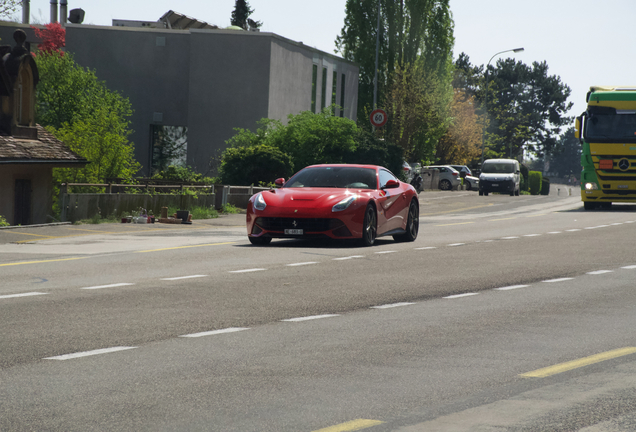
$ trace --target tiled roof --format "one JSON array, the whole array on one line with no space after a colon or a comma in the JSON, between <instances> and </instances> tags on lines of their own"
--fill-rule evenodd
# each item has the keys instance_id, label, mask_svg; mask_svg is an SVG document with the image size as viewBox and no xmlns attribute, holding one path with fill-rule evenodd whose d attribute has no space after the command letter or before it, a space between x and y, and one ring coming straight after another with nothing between
<instances>
[{"instance_id":1,"label":"tiled roof","mask_svg":"<svg viewBox=\"0 0 636 432\"><path fill-rule=\"evenodd\" d=\"M0 163L69 163L86 164L87 160L73 152L62 142L56 138L42 126L37 125L38 140L21 139L10 136L0 136Z\"/></svg>"}]
</instances>

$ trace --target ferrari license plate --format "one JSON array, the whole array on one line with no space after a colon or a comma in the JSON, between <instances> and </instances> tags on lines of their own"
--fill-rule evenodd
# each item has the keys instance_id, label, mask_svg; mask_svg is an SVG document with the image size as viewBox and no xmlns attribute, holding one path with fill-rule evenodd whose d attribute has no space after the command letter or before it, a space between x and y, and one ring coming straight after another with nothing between
<instances>
[{"instance_id":1,"label":"ferrari license plate","mask_svg":"<svg viewBox=\"0 0 636 432\"><path fill-rule=\"evenodd\" d=\"M492 186L494 187L498 187L499 185L500 184L493 183Z\"/></svg>"},{"instance_id":2,"label":"ferrari license plate","mask_svg":"<svg viewBox=\"0 0 636 432\"><path fill-rule=\"evenodd\" d=\"M303 235L303 229L285 229L284 232L287 235Z\"/></svg>"}]
</instances>

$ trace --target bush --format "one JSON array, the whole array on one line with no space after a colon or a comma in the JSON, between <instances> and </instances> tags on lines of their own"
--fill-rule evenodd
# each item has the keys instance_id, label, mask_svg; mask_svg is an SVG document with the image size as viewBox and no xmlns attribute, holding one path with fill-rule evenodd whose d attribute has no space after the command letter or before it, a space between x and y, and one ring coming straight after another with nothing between
<instances>
[{"instance_id":1,"label":"bush","mask_svg":"<svg viewBox=\"0 0 636 432\"><path fill-rule=\"evenodd\" d=\"M6 220L4 216L0 215L0 227L4 226L8 226L10 225Z\"/></svg>"},{"instance_id":2,"label":"bush","mask_svg":"<svg viewBox=\"0 0 636 432\"><path fill-rule=\"evenodd\" d=\"M286 178L290 177L293 172L294 167L290 157L277 148L265 145L258 145L251 147L229 148L225 150L220 168L220 176L222 184L227 184L239 186L246 186L257 184L262 181L269 182L282 177Z\"/></svg>"},{"instance_id":3,"label":"bush","mask_svg":"<svg viewBox=\"0 0 636 432\"><path fill-rule=\"evenodd\" d=\"M542 177L542 173L538 171L529 171L529 177L528 182L529 190L531 195L537 195L541 192Z\"/></svg>"},{"instance_id":4,"label":"bush","mask_svg":"<svg viewBox=\"0 0 636 432\"><path fill-rule=\"evenodd\" d=\"M550 186L550 182L549 178L544 178L546 177L542 178L541 193L541 195L549 195Z\"/></svg>"},{"instance_id":5,"label":"bush","mask_svg":"<svg viewBox=\"0 0 636 432\"><path fill-rule=\"evenodd\" d=\"M522 177L522 181L520 187L520 189L524 191L528 191L529 189L528 181L529 175L529 170L527 166L523 164L520 164L520 172Z\"/></svg>"},{"instance_id":6,"label":"bush","mask_svg":"<svg viewBox=\"0 0 636 432\"><path fill-rule=\"evenodd\" d=\"M154 179L174 181L184 183L202 183L211 184L213 183L213 179L207 177L203 177L203 175L195 172L191 167L185 167L170 165L164 170L154 174L152 177Z\"/></svg>"}]
</instances>

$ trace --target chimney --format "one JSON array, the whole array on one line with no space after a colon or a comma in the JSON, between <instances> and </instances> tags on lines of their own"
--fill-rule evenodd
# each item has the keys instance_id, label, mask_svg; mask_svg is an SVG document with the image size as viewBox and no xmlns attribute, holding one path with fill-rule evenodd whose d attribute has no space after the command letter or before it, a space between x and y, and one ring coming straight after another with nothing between
<instances>
[{"instance_id":1,"label":"chimney","mask_svg":"<svg viewBox=\"0 0 636 432\"><path fill-rule=\"evenodd\" d=\"M50 15L51 17L49 22L54 23L58 21L57 14L57 7L58 3L57 0L50 0Z\"/></svg>"},{"instance_id":2,"label":"chimney","mask_svg":"<svg viewBox=\"0 0 636 432\"><path fill-rule=\"evenodd\" d=\"M66 27L65 26L67 22L68 13L67 8L67 0L60 0L60 23L62 27Z\"/></svg>"},{"instance_id":3,"label":"chimney","mask_svg":"<svg viewBox=\"0 0 636 432\"><path fill-rule=\"evenodd\" d=\"M22 23L25 24L29 24L30 16L30 0L22 0Z\"/></svg>"}]
</instances>

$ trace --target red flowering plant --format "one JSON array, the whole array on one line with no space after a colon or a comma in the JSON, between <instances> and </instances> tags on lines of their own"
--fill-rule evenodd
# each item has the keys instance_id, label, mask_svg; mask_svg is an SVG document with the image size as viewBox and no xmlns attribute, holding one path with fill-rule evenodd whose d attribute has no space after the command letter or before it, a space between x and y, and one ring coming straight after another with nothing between
<instances>
[{"instance_id":1,"label":"red flowering plant","mask_svg":"<svg viewBox=\"0 0 636 432\"><path fill-rule=\"evenodd\" d=\"M48 54L56 53L62 56L65 54L62 49L65 45L65 29L57 22L46 24L44 29L33 27L35 34L42 42L38 44L38 50Z\"/></svg>"}]
</instances>

